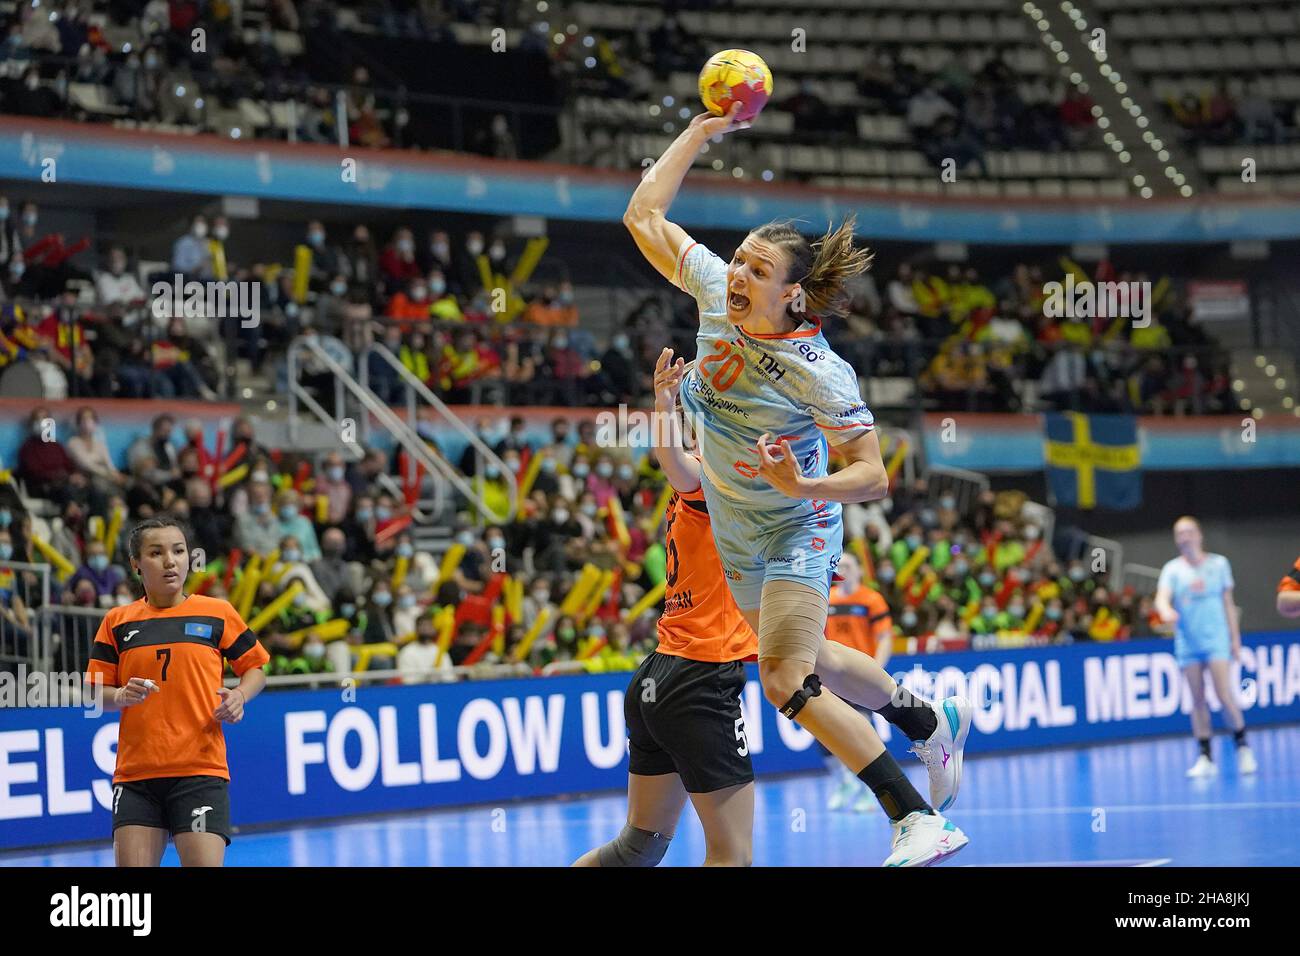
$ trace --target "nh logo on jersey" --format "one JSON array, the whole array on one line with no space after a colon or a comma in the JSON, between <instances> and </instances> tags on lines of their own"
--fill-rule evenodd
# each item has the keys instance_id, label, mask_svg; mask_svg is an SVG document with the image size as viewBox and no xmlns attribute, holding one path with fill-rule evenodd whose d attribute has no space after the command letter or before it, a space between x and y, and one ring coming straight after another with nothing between
<instances>
[{"instance_id":1,"label":"nh logo on jersey","mask_svg":"<svg viewBox=\"0 0 1300 956\"><path fill-rule=\"evenodd\" d=\"M778 381L785 375L785 368L779 364L774 357L766 353L760 353L758 360L758 365L759 369L773 379Z\"/></svg>"},{"instance_id":2,"label":"nh logo on jersey","mask_svg":"<svg viewBox=\"0 0 1300 956\"><path fill-rule=\"evenodd\" d=\"M184 632L186 636L194 636L209 639L212 635L212 625L194 622L190 622L185 625Z\"/></svg>"}]
</instances>

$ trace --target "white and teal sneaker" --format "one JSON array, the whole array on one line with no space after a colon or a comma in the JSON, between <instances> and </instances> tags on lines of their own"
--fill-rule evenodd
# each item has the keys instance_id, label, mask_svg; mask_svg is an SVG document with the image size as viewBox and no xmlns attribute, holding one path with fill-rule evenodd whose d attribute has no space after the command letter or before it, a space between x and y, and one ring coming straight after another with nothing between
<instances>
[{"instance_id":1,"label":"white and teal sneaker","mask_svg":"<svg viewBox=\"0 0 1300 956\"><path fill-rule=\"evenodd\" d=\"M929 778L929 803L938 812L945 811L952 806L957 796L961 781L964 746L971 726L973 707L965 697L953 696L933 704L937 719L936 730L927 740L914 742L910 749L925 764Z\"/></svg>"},{"instance_id":2,"label":"white and teal sneaker","mask_svg":"<svg viewBox=\"0 0 1300 956\"><path fill-rule=\"evenodd\" d=\"M932 866L962 849L969 841L963 832L940 814L914 811L901 820L892 824L894 831L891 854L884 863L883 867L913 867Z\"/></svg>"}]
</instances>

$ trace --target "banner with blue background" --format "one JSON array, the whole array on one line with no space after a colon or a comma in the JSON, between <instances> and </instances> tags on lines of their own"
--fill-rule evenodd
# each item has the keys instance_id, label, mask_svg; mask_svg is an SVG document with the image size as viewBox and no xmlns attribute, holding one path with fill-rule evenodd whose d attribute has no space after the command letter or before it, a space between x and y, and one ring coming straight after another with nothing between
<instances>
[{"instance_id":1,"label":"banner with blue background","mask_svg":"<svg viewBox=\"0 0 1300 956\"><path fill-rule=\"evenodd\" d=\"M630 674L620 674L445 684L267 692L251 704L242 723L227 728L234 824L293 823L314 819L620 789L627 781L623 697ZM905 685L929 697L963 692L977 704L968 753L1080 744L1189 731L1190 698L1166 641L1148 641L906 657L891 661L891 670ZM0 848L109 839L117 717L90 717L79 708L0 708ZM1248 724L1300 722L1300 632L1247 635L1235 679ZM811 736L766 705L753 666L742 698L746 743L760 775L822 767L822 757ZM873 721L901 761L908 743L877 717Z\"/></svg>"}]
</instances>

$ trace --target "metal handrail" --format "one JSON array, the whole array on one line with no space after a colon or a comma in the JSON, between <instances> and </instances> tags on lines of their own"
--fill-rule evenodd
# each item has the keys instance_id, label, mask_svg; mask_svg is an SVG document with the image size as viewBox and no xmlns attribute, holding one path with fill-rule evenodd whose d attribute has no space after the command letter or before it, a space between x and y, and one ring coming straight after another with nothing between
<instances>
[{"instance_id":1,"label":"metal handrail","mask_svg":"<svg viewBox=\"0 0 1300 956\"><path fill-rule=\"evenodd\" d=\"M310 409L321 423L332 427L335 423L335 417L328 414L297 379L297 356L292 344L286 355L287 373L289 380L289 430L291 441L298 441L298 405L300 401ZM384 471L374 479L396 498L403 498L403 491L391 475ZM358 444L346 442L338 437L336 443L337 448L357 461L364 457L364 452ZM343 382L336 376L335 380L336 394L336 408L342 408ZM435 511L440 510L442 505L441 487L435 488ZM421 521L427 520L428 516L419 510L418 505L412 509L412 516Z\"/></svg>"},{"instance_id":2,"label":"metal handrail","mask_svg":"<svg viewBox=\"0 0 1300 956\"><path fill-rule=\"evenodd\" d=\"M299 350L308 349L334 377L337 398L341 398L345 389L353 395L365 410L380 420L401 446L432 472L443 474L451 467L431 453L421 438L405 425L395 414L317 344L300 337L291 343L286 356L291 398L289 427L291 440L297 441L297 409L292 399L297 398L309 407L323 423L335 423L335 417L329 415L298 381L297 376ZM411 505L411 515L418 523L427 523L434 517L422 511L416 502ZM391 476L381 475L385 487L401 499L404 493ZM441 513L443 505L442 487L435 482L434 515ZM344 442L340 437L339 442L359 459L363 454L358 446Z\"/></svg>"},{"instance_id":3,"label":"metal handrail","mask_svg":"<svg viewBox=\"0 0 1300 956\"><path fill-rule=\"evenodd\" d=\"M496 522L503 524L513 521L518 511L518 478L504 462L474 431L395 356L383 345L372 343L365 348L359 357L362 384L369 392L369 355L376 355L394 369L407 388L407 404L410 430L416 434L416 394L474 448L480 459L496 465L506 484L509 503L507 513L503 516L497 515L488 508L485 502L465 490L459 471L442 462L448 473L456 478L452 483L472 501L477 503L482 513L490 514Z\"/></svg>"}]
</instances>

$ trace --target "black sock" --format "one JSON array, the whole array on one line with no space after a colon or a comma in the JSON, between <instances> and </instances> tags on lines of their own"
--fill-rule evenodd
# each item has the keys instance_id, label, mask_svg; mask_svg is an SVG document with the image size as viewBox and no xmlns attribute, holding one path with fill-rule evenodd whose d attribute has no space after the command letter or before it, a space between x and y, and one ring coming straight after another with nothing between
<instances>
[{"instance_id":1,"label":"black sock","mask_svg":"<svg viewBox=\"0 0 1300 956\"><path fill-rule=\"evenodd\" d=\"M915 811L934 812L902 772L898 762L886 751L857 775L873 792L892 822L896 822Z\"/></svg>"},{"instance_id":2,"label":"black sock","mask_svg":"<svg viewBox=\"0 0 1300 956\"><path fill-rule=\"evenodd\" d=\"M1247 745L1246 734L1244 726L1242 729L1235 731L1233 735L1235 746L1239 748Z\"/></svg>"},{"instance_id":3,"label":"black sock","mask_svg":"<svg viewBox=\"0 0 1300 956\"><path fill-rule=\"evenodd\" d=\"M937 716L933 708L917 698L900 684L896 691L887 703L875 711L890 723L897 727L911 740L925 740L933 734L937 727Z\"/></svg>"},{"instance_id":4,"label":"black sock","mask_svg":"<svg viewBox=\"0 0 1300 956\"><path fill-rule=\"evenodd\" d=\"M1212 760L1211 747L1211 740L1208 738L1199 738L1198 742L1201 754L1208 759Z\"/></svg>"}]
</instances>

